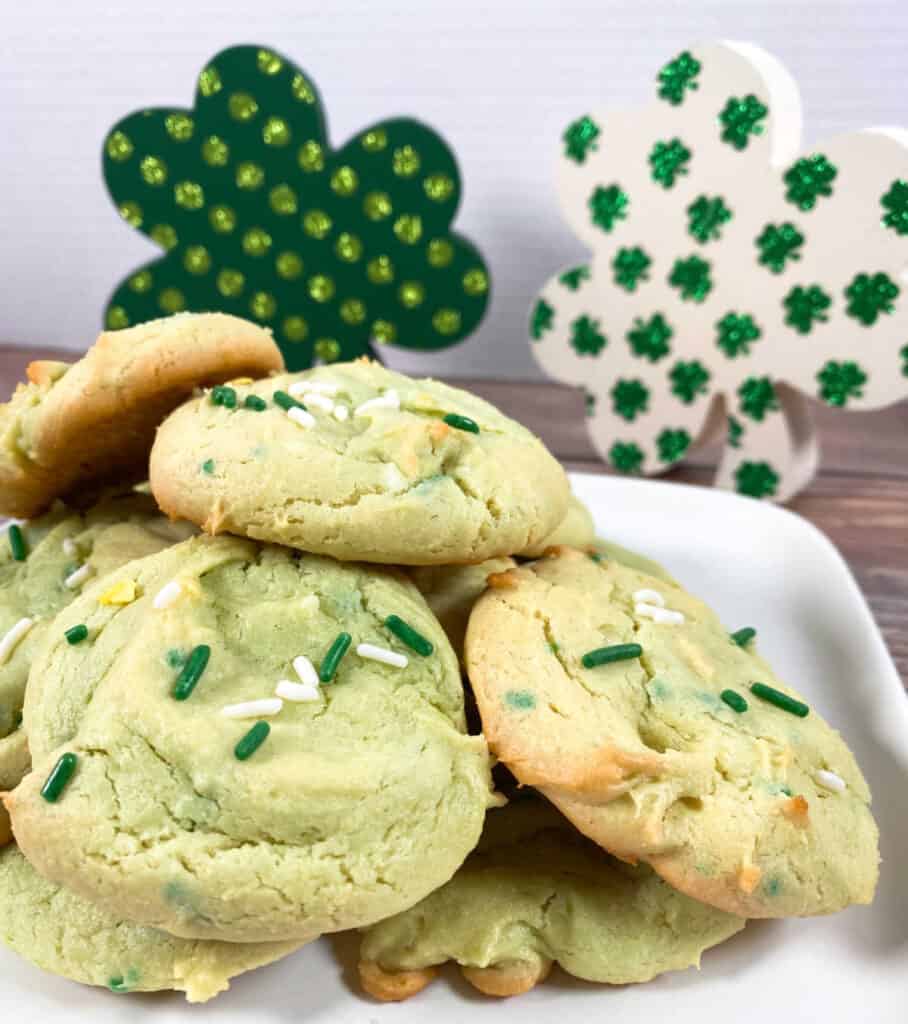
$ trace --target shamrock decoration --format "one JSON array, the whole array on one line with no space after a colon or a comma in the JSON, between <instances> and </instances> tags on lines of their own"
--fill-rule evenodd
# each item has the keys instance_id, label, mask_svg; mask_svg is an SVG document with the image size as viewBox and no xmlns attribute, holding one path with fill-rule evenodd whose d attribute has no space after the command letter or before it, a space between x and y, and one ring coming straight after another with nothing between
<instances>
[{"instance_id":1,"label":"shamrock decoration","mask_svg":"<svg viewBox=\"0 0 908 1024\"><path fill-rule=\"evenodd\" d=\"M338 150L330 149L321 101L310 79L284 56L258 46L239 46L222 51L200 72L193 110L149 109L127 116L106 136L103 158L105 181L122 217L163 249L165 255L134 271L116 288L105 313L107 327L113 329L181 310L219 310L251 318L273 329L290 369L371 353L374 342L424 349L444 348L468 336L482 318L489 298L489 273L475 247L449 229L460 199L460 176L452 153L433 130L411 119L395 118L370 126Z\"/></svg>"},{"instance_id":2,"label":"shamrock decoration","mask_svg":"<svg viewBox=\"0 0 908 1024\"><path fill-rule=\"evenodd\" d=\"M531 313L532 348L542 366L558 379L584 388L591 439L614 468L625 473L657 473L684 459L712 422L726 422L725 447L717 482L752 496L784 501L807 482L817 463L817 451L808 398L845 410L880 407L908 396L908 295L901 275L908 261L908 148L899 132L871 131L831 139L810 153L799 153L800 113L794 82L771 56L748 45L715 44L679 53L656 74L648 108L613 115L587 112L564 133L559 186L566 218L593 254L584 273L576 266L547 282Z\"/></svg>"}]
</instances>

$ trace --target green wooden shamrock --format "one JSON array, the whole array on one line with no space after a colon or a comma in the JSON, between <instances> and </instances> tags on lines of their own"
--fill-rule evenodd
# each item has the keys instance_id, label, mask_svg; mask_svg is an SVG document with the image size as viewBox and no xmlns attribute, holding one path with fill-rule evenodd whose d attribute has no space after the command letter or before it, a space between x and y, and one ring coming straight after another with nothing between
<instances>
[{"instance_id":1,"label":"green wooden shamrock","mask_svg":"<svg viewBox=\"0 0 908 1024\"><path fill-rule=\"evenodd\" d=\"M329 147L322 104L312 81L294 64L274 51L252 45L224 49L200 72L193 110L153 109L139 111L118 122L104 141L104 179L123 219L163 248L165 255L130 273L113 293L104 316L108 328L115 329L173 312L218 310L253 319L272 329L291 369L373 353L373 342L426 350L451 346L474 330L486 310L490 286L489 272L474 245L449 229L461 196L460 176L452 152L432 129L410 118L389 119L366 129L337 151Z\"/></svg>"}]
</instances>

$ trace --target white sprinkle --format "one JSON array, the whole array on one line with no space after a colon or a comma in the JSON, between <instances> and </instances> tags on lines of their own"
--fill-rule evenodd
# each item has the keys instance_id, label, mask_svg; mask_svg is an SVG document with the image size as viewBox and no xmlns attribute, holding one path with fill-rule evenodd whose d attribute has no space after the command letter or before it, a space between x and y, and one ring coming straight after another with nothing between
<instances>
[{"instance_id":1,"label":"white sprinkle","mask_svg":"<svg viewBox=\"0 0 908 1024\"><path fill-rule=\"evenodd\" d=\"M390 491L398 493L407 489L408 485L408 481L394 463L386 463L382 473L384 486Z\"/></svg>"},{"instance_id":2,"label":"white sprinkle","mask_svg":"<svg viewBox=\"0 0 908 1024\"><path fill-rule=\"evenodd\" d=\"M349 408L345 405L339 404L334 407L333 416L340 422L346 421L349 416Z\"/></svg>"},{"instance_id":3,"label":"white sprinkle","mask_svg":"<svg viewBox=\"0 0 908 1024\"><path fill-rule=\"evenodd\" d=\"M644 588L633 593L632 597L635 602L649 603L661 607L665 607L665 600L662 594L654 590Z\"/></svg>"},{"instance_id":4,"label":"white sprinkle","mask_svg":"<svg viewBox=\"0 0 908 1024\"><path fill-rule=\"evenodd\" d=\"M356 653L362 658L379 662L398 668L405 668L408 664L408 659L405 655L368 643L359 643L356 648Z\"/></svg>"},{"instance_id":5,"label":"white sprinkle","mask_svg":"<svg viewBox=\"0 0 908 1024\"><path fill-rule=\"evenodd\" d=\"M354 415L359 416L377 409L386 409L399 410L400 406L400 401L398 393L395 389L389 389L381 395L375 398L365 401L354 410Z\"/></svg>"},{"instance_id":6,"label":"white sprinkle","mask_svg":"<svg viewBox=\"0 0 908 1024\"><path fill-rule=\"evenodd\" d=\"M301 427L308 428L315 426L316 422L314 416L304 409L297 407L291 407L287 412L287 416Z\"/></svg>"},{"instance_id":7,"label":"white sprinkle","mask_svg":"<svg viewBox=\"0 0 908 1024\"><path fill-rule=\"evenodd\" d=\"M303 404L307 405L307 408L313 408L320 409L328 413L333 412L334 407L334 403L331 398L316 392L304 392L302 398Z\"/></svg>"},{"instance_id":8,"label":"white sprinkle","mask_svg":"<svg viewBox=\"0 0 908 1024\"><path fill-rule=\"evenodd\" d=\"M332 396L336 394L339 389L339 384L327 381L301 380L293 383L288 387L289 393L294 396L306 392L319 392L323 394Z\"/></svg>"},{"instance_id":9,"label":"white sprinkle","mask_svg":"<svg viewBox=\"0 0 908 1024\"><path fill-rule=\"evenodd\" d=\"M831 791L840 793L845 791L846 787L845 781L839 776L833 772L823 769L819 769L815 774L815 779L818 784Z\"/></svg>"},{"instance_id":10,"label":"white sprinkle","mask_svg":"<svg viewBox=\"0 0 908 1024\"><path fill-rule=\"evenodd\" d=\"M64 585L69 589L76 589L80 587L90 578L95 574L95 570L92 565L85 563L69 575L64 581Z\"/></svg>"},{"instance_id":11,"label":"white sprinkle","mask_svg":"<svg viewBox=\"0 0 908 1024\"><path fill-rule=\"evenodd\" d=\"M71 537L65 537L62 544L63 553L68 556L73 556L77 554L78 550L77 545Z\"/></svg>"},{"instance_id":12,"label":"white sprinkle","mask_svg":"<svg viewBox=\"0 0 908 1024\"><path fill-rule=\"evenodd\" d=\"M35 624L35 620L29 617L23 617L10 628L0 641L0 664L4 664L12 654L18 644Z\"/></svg>"},{"instance_id":13,"label":"white sprinkle","mask_svg":"<svg viewBox=\"0 0 908 1024\"><path fill-rule=\"evenodd\" d=\"M320 701L323 695L319 687L294 682L287 680L281 680L277 685L275 692L279 698L296 703Z\"/></svg>"},{"instance_id":14,"label":"white sprinkle","mask_svg":"<svg viewBox=\"0 0 908 1024\"><path fill-rule=\"evenodd\" d=\"M685 622L685 616L680 612L645 603L636 603L634 609L635 614L641 617L648 618L659 624L680 624Z\"/></svg>"},{"instance_id":15,"label":"white sprinkle","mask_svg":"<svg viewBox=\"0 0 908 1024\"><path fill-rule=\"evenodd\" d=\"M283 701L277 697L274 697L240 703L223 707L221 713L224 717L238 719L273 716L279 713L283 706Z\"/></svg>"},{"instance_id":16,"label":"white sprinkle","mask_svg":"<svg viewBox=\"0 0 908 1024\"><path fill-rule=\"evenodd\" d=\"M171 580L160 589L153 600L153 608L159 610L167 608L176 602L181 596L183 592L182 584L177 580Z\"/></svg>"},{"instance_id":17,"label":"white sprinkle","mask_svg":"<svg viewBox=\"0 0 908 1024\"><path fill-rule=\"evenodd\" d=\"M316 670L309 658L304 655L300 655L293 659L293 668L303 685L318 687L320 684L320 679Z\"/></svg>"}]
</instances>

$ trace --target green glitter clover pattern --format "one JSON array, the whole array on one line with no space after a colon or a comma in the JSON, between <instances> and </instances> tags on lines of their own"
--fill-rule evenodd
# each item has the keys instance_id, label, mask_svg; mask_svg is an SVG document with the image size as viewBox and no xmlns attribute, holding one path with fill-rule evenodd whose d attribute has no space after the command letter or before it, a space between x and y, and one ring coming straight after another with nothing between
<instances>
[{"instance_id":1,"label":"green glitter clover pattern","mask_svg":"<svg viewBox=\"0 0 908 1024\"><path fill-rule=\"evenodd\" d=\"M866 326L872 326L880 315L894 313L894 301L901 289L884 273L869 274L860 272L846 288L844 292L847 302L846 313Z\"/></svg>"},{"instance_id":2,"label":"green glitter clover pattern","mask_svg":"<svg viewBox=\"0 0 908 1024\"><path fill-rule=\"evenodd\" d=\"M593 223L606 232L611 232L618 221L626 218L629 204L629 197L616 183L606 187L597 186L590 197L589 206Z\"/></svg>"},{"instance_id":3,"label":"green glitter clover pattern","mask_svg":"<svg viewBox=\"0 0 908 1024\"><path fill-rule=\"evenodd\" d=\"M784 322L803 335L809 333L816 323L825 323L828 319L828 311L833 299L817 284L808 286L795 286L782 300L786 311Z\"/></svg>"},{"instance_id":4,"label":"green glitter clover pattern","mask_svg":"<svg viewBox=\"0 0 908 1024\"><path fill-rule=\"evenodd\" d=\"M863 386L867 380L867 374L853 361L838 362L829 360L816 375L820 386L819 396L830 406L844 407L850 398L860 398L863 394Z\"/></svg>"},{"instance_id":5,"label":"green glitter clover pattern","mask_svg":"<svg viewBox=\"0 0 908 1024\"><path fill-rule=\"evenodd\" d=\"M649 389L638 379L618 380L612 389L611 394L614 412L628 421L632 421L647 410L649 399Z\"/></svg>"},{"instance_id":6,"label":"green glitter clover pattern","mask_svg":"<svg viewBox=\"0 0 908 1024\"><path fill-rule=\"evenodd\" d=\"M666 189L672 188L679 177L688 174L688 167L691 157L691 152L677 137L666 142L660 141L655 143L649 155L652 178Z\"/></svg>"},{"instance_id":7,"label":"green glitter clover pattern","mask_svg":"<svg viewBox=\"0 0 908 1024\"><path fill-rule=\"evenodd\" d=\"M629 292L633 292L641 282L648 280L648 270L652 261L643 249L639 247L619 249L613 261L614 282Z\"/></svg>"},{"instance_id":8,"label":"green glitter clover pattern","mask_svg":"<svg viewBox=\"0 0 908 1024\"><path fill-rule=\"evenodd\" d=\"M800 159L783 174L783 180L787 188L785 195L786 200L805 212L813 210L819 198L832 196L832 184L838 173L837 169L822 153Z\"/></svg>"},{"instance_id":9,"label":"green glitter clover pattern","mask_svg":"<svg viewBox=\"0 0 908 1024\"><path fill-rule=\"evenodd\" d=\"M123 219L162 248L165 255L131 273L114 291L104 317L108 329L121 328L173 312L218 310L254 320L272 329L290 369L375 353L374 342L427 350L447 347L465 338L479 324L489 301L490 274L474 245L449 230L461 195L460 175L451 151L435 132L411 118L389 119L364 130L337 151L329 147L322 104L314 84L296 65L270 49L239 45L218 53L199 75L194 109L143 109L117 123L104 141L103 170L107 188Z\"/></svg>"},{"instance_id":10,"label":"green glitter clover pattern","mask_svg":"<svg viewBox=\"0 0 908 1024\"><path fill-rule=\"evenodd\" d=\"M643 451L635 442L616 442L609 451L609 463L618 471L625 474L637 473L641 470L645 457Z\"/></svg>"},{"instance_id":11,"label":"green glitter clover pattern","mask_svg":"<svg viewBox=\"0 0 908 1024\"><path fill-rule=\"evenodd\" d=\"M719 424L725 434L716 483L758 498L783 502L798 492L815 466L811 399L845 411L878 407L908 397L908 303L902 278L908 253L908 144L873 131L822 141L778 159L787 114L759 83L763 67L758 57L717 41L679 52L658 69L644 109L611 111L593 106L554 134L560 162L559 196L569 223L589 252L582 269L568 264L551 277L531 307L532 353L547 373L583 394L590 438L604 460L620 472L657 474L682 461Z\"/></svg>"},{"instance_id":12,"label":"green glitter clover pattern","mask_svg":"<svg viewBox=\"0 0 908 1024\"><path fill-rule=\"evenodd\" d=\"M750 354L750 344L760 338L762 332L751 315L729 312L716 324L717 332L716 345L730 358Z\"/></svg>"},{"instance_id":13,"label":"green glitter clover pattern","mask_svg":"<svg viewBox=\"0 0 908 1024\"><path fill-rule=\"evenodd\" d=\"M757 498L765 498L775 496L779 482L779 475L767 461L745 461L738 466L735 472L735 483L737 492L746 495Z\"/></svg>"},{"instance_id":14,"label":"green glitter clover pattern","mask_svg":"<svg viewBox=\"0 0 908 1024\"><path fill-rule=\"evenodd\" d=\"M597 141L601 133L600 128L590 116L585 115L570 124L564 133L563 138L565 146L565 156L578 164L582 164L590 152L596 150L598 146Z\"/></svg>"},{"instance_id":15,"label":"green glitter clover pattern","mask_svg":"<svg viewBox=\"0 0 908 1024\"><path fill-rule=\"evenodd\" d=\"M757 261L775 274L782 273L788 261L797 262L801 257L800 251L805 241L804 235L790 222L785 222L781 225L767 224L755 242L760 254Z\"/></svg>"},{"instance_id":16,"label":"green glitter clover pattern","mask_svg":"<svg viewBox=\"0 0 908 1024\"><path fill-rule=\"evenodd\" d=\"M721 197L709 197L702 195L687 207L688 219L688 230L691 236L701 243L706 243L720 238L722 225L732 219L732 212L725 204Z\"/></svg>"},{"instance_id":17,"label":"green glitter clover pattern","mask_svg":"<svg viewBox=\"0 0 908 1024\"><path fill-rule=\"evenodd\" d=\"M722 140L738 150L745 150L752 136L759 136L764 130L762 123L768 113L768 108L755 96L750 94L742 98L730 98L718 117L722 127L720 136Z\"/></svg>"},{"instance_id":18,"label":"green glitter clover pattern","mask_svg":"<svg viewBox=\"0 0 908 1024\"><path fill-rule=\"evenodd\" d=\"M561 284L570 291L578 291L584 282L590 280L590 271L589 267L584 265L573 268L560 275L558 279Z\"/></svg>"},{"instance_id":19,"label":"green glitter clover pattern","mask_svg":"<svg viewBox=\"0 0 908 1024\"><path fill-rule=\"evenodd\" d=\"M771 380L767 377L749 377L740 386L738 390L741 411L750 418L759 422L763 421L768 412L776 411L780 408L776 390Z\"/></svg>"},{"instance_id":20,"label":"green glitter clover pattern","mask_svg":"<svg viewBox=\"0 0 908 1024\"><path fill-rule=\"evenodd\" d=\"M637 318L634 322L633 328L627 333L627 340L634 355L647 359L654 363L670 353L669 341L673 333L672 329L663 316L657 313L645 321L641 318Z\"/></svg>"},{"instance_id":21,"label":"green glitter clover pattern","mask_svg":"<svg viewBox=\"0 0 908 1024\"><path fill-rule=\"evenodd\" d=\"M552 330L554 323L555 310L550 304L543 299L539 299L534 307L531 315L530 332L531 338L535 341L540 340L545 332Z\"/></svg>"},{"instance_id":22,"label":"green glitter clover pattern","mask_svg":"<svg viewBox=\"0 0 908 1024\"><path fill-rule=\"evenodd\" d=\"M711 374L699 360L688 361L680 361L674 365L669 374L669 378L671 382L671 392L685 404L692 404L697 397L708 392L708 384Z\"/></svg>"},{"instance_id":23,"label":"green glitter clover pattern","mask_svg":"<svg viewBox=\"0 0 908 1024\"><path fill-rule=\"evenodd\" d=\"M571 345L578 354L597 356L607 344L607 339L599 330L599 322L584 314L571 323Z\"/></svg>"},{"instance_id":24,"label":"green glitter clover pattern","mask_svg":"<svg viewBox=\"0 0 908 1024\"><path fill-rule=\"evenodd\" d=\"M701 63L688 51L684 51L661 68L658 74L658 96L672 105L677 106L683 102L686 92L698 89L697 77L701 69Z\"/></svg>"},{"instance_id":25,"label":"green glitter clover pattern","mask_svg":"<svg viewBox=\"0 0 908 1024\"><path fill-rule=\"evenodd\" d=\"M684 429L667 429L661 431L656 440L659 461L667 463L674 463L683 458L691 444L691 435Z\"/></svg>"},{"instance_id":26,"label":"green glitter clover pattern","mask_svg":"<svg viewBox=\"0 0 908 1024\"><path fill-rule=\"evenodd\" d=\"M670 285L678 289L682 299L701 302L705 299L711 290L712 286L709 263L697 256L691 256L685 259L679 259L674 263L668 279Z\"/></svg>"},{"instance_id":27,"label":"green glitter clover pattern","mask_svg":"<svg viewBox=\"0 0 908 1024\"><path fill-rule=\"evenodd\" d=\"M885 212L882 218L882 223L900 235L908 235L908 181L898 179L893 181L889 189L881 198L881 204Z\"/></svg>"}]
</instances>

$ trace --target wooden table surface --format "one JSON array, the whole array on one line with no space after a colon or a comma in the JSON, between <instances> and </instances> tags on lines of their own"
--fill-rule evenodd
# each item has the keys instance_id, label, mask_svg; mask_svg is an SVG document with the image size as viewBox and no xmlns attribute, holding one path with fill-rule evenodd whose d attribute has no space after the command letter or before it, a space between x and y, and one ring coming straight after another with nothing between
<instances>
[{"instance_id":1,"label":"wooden table surface","mask_svg":"<svg viewBox=\"0 0 908 1024\"><path fill-rule=\"evenodd\" d=\"M816 412L823 447L822 470L810 486L788 506L814 523L835 543L855 573L882 631L904 682L908 687L908 403L877 412L841 414L818 405ZM536 432L569 469L608 473L585 434L583 394L574 389L547 383L463 379L456 382L476 391ZM35 349L0 344L0 402L23 376L26 363L40 354ZM717 458L716 446L699 449L683 467L667 473L666 478L695 483L709 483ZM41 358L54 358L56 353L43 349Z\"/></svg>"}]
</instances>

